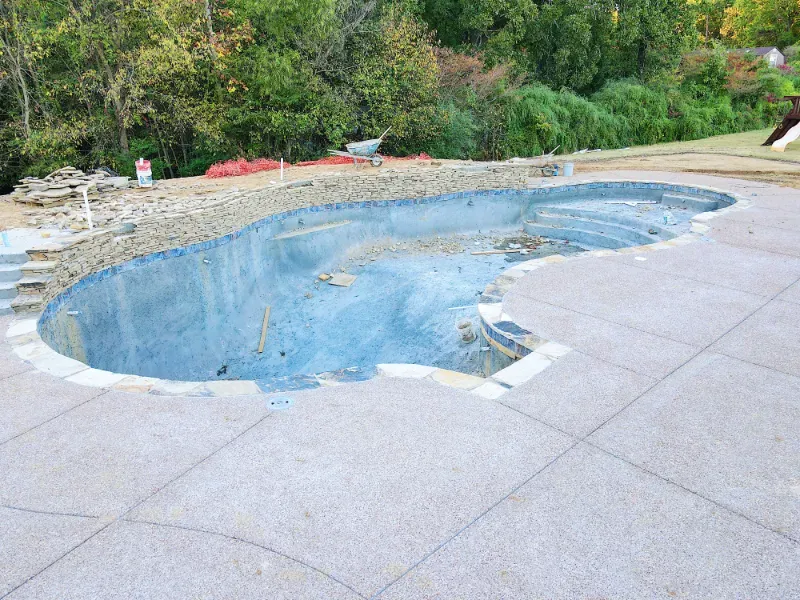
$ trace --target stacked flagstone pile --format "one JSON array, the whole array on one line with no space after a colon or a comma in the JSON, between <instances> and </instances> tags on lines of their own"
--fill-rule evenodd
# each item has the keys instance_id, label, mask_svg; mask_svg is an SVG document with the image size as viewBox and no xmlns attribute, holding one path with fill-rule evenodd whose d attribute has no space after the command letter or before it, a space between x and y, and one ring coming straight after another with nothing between
<instances>
[{"instance_id":1,"label":"stacked flagstone pile","mask_svg":"<svg viewBox=\"0 0 800 600\"><path fill-rule=\"evenodd\" d=\"M83 199L83 191L87 191L90 199L95 199L104 192L121 187L124 179L124 187L127 187L127 178L109 177L105 172L99 171L89 174L70 166L57 170L43 178L26 177L20 180L20 184L16 186L12 195L16 201L44 206L63 204L69 201Z\"/></svg>"}]
</instances>

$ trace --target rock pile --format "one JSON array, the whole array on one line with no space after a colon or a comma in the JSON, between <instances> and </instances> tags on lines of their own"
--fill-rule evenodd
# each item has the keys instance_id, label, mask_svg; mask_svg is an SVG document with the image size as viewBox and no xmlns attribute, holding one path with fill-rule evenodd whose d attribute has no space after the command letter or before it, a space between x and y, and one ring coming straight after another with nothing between
<instances>
[{"instance_id":1,"label":"rock pile","mask_svg":"<svg viewBox=\"0 0 800 600\"><path fill-rule=\"evenodd\" d=\"M63 204L69 201L83 199L83 191L87 191L90 200L99 198L99 195L110 190L127 188L128 184L128 177L111 177L103 171L96 171L89 174L70 166L57 170L43 178L26 177L20 180L20 184L15 186L12 196L16 201L44 206L49 206Z\"/></svg>"}]
</instances>

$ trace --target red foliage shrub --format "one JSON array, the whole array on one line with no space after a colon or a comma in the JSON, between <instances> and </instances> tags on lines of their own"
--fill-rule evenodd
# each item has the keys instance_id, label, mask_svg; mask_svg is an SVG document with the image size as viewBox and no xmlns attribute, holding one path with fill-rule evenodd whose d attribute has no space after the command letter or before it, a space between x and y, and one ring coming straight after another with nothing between
<instances>
[{"instance_id":1,"label":"red foliage shrub","mask_svg":"<svg viewBox=\"0 0 800 600\"><path fill-rule=\"evenodd\" d=\"M309 166L326 165L348 164L352 164L352 159L342 156L332 155L321 159L310 161L303 161L295 164L294 166L301 167Z\"/></svg>"},{"instance_id":2,"label":"red foliage shrub","mask_svg":"<svg viewBox=\"0 0 800 600\"><path fill-rule=\"evenodd\" d=\"M481 99L488 98L504 85L509 88L517 87L517 82L513 81L510 66L499 64L490 69L487 69L482 56L459 53L446 48L437 48L435 52L439 69L439 87L447 92L452 93L467 87L471 88L477 97Z\"/></svg>"},{"instance_id":3,"label":"red foliage shrub","mask_svg":"<svg viewBox=\"0 0 800 600\"><path fill-rule=\"evenodd\" d=\"M263 171L275 170L280 168L280 162L274 160L261 158L250 161L241 158L237 160L229 160L217 163L211 166L206 172L206 176L212 178L219 178L223 177L245 175ZM283 166L287 167L288 163Z\"/></svg>"},{"instance_id":4,"label":"red foliage shrub","mask_svg":"<svg viewBox=\"0 0 800 600\"><path fill-rule=\"evenodd\" d=\"M757 95L760 90L760 85L758 75L759 67L763 67L763 63L759 60L740 53L732 53L727 54L727 82L724 86L733 97L741 97L753 95Z\"/></svg>"},{"instance_id":5,"label":"red foliage shrub","mask_svg":"<svg viewBox=\"0 0 800 600\"><path fill-rule=\"evenodd\" d=\"M261 158L250 161L241 158L236 160L229 160L213 164L206 172L206 176L210 178L217 178L252 174L257 172L275 170L280 168L280 162L270 159ZM284 169L291 166L299 167L325 165L352 164L352 158L340 156L330 156L312 161L303 161L292 165L284 162ZM396 157L384 156L384 160L431 160L430 156L423 152L417 155L412 155L404 157Z\"/></svg>"}]
</instances>

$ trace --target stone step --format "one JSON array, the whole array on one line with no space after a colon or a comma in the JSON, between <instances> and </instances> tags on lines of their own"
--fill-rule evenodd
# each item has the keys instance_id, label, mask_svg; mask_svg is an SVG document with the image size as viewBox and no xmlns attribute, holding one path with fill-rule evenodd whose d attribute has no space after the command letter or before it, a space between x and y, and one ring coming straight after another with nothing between
<instances>
[{"instance_id":1,"label":"stone step","mask_svg":"<svg viewBox=\"0 0 800 600\"><path fill-rule=\"evenodd\" d=\"M58 262L54 261L29 261L20 266L20 268L25 274L34 273L47 273L52 271L57 266Z\"/></svg>"},{"instance_id":2,"label":"stone step","mask_svg":"<svg viewBox=\"0 0 800 600\"><path fill-rule=\"evenodd\" d=\"M43 296L36 294L21 294L11 301L11 306L15 312L20 313L37 310L40 309L43 303Z\"/></svg>"},{"instance_id":3,"label":"stone step","mask_svg":"<svg viewBox=\"0 0 800 600\"><path fill-rule=\"evenodd\" d=\"M16 285L17 282L0 282L0 299L12 299L16 297L18 292Z\"/></svg>"},{"instance_id":4,"label":"stone step","mask_svg":"<svg viewBox=\"0 0 800 600\"><path fill-rule=\"evenodd\" d=\"M0 264L0 282L14 282L18 280L22 277L22 273L20 269L20 265L12 265Z\"/></svg>"},{"instance_id":5,"label":"stone step","mask_svg":"<svg viewBox=\"0 0 800 600\"><path fill-rule=\"evenodd\" d=\"M661 240L657 235L651 234L647 231L618 224L564 214L555 214L543 211L537 211L533 216L533 221L539 224L595 232L625 241L630 245L637 245L654 243Z\"/></svg>"},{"instance_id":6,"label":"stone step","mask_svg":"<svg viewBox=\"0 0 800 600\"><path fill-rule=\"evenodd\" d=\"M29 257L26 252L9 248L0 247L0 264L21 264L29 261Z\"/></svg>"},{"instance_id":7,"label":"stone step","mask_svg":"<svg viewBox=\"0 0 800 600\"><path fill-rule=\"evenodd\" d=\"M0 299L0 316L12 315L15 312L11 306L11 299Z\"/></svg>"},{"instance_id":8,"label":"stone step","mask_svg":"<svg viewBox=\"0 0 800 600\"><path fill-rule=\"evenodd\" d=\"M47 274L37 274L27 275L23 277L23 278L16 282L17 288L21 293L29 293L45 289L48 282L52 280L52 276Z\"/></svg>"},{"instance_id":9,"label":"stone step","mask_svg":"<svg viewBox=\"0 0 800 600\"><path fill-rule=\"evenodd\" d=\"M613 236L596 232L564 227L555 227L534 222L526 221L523 226L525 233L538 236L554 239L567 240L587 249L617 249L631 246L631 243Z\"/></svg>"}]
</instances>

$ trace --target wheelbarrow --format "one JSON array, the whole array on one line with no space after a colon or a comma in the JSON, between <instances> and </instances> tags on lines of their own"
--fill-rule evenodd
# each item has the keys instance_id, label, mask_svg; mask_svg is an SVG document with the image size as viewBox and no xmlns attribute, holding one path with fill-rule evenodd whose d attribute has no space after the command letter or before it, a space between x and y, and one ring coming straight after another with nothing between
<instances>
[{"instance_id":1,"label":"wheelbarrow","mask_svg":"<svg viewBox=\"0 0 800 600\"><path fill-rule=\"evenodd\" d=\"M383 158L377 152L382 140L392 127L388 127L379 138L346 144L347 152L335 150L329 150L329 154L352 158L355 165L359 159L364 160L368 160L372 166L377 167L383 163Z\"/></svg>"}]
</instances>

